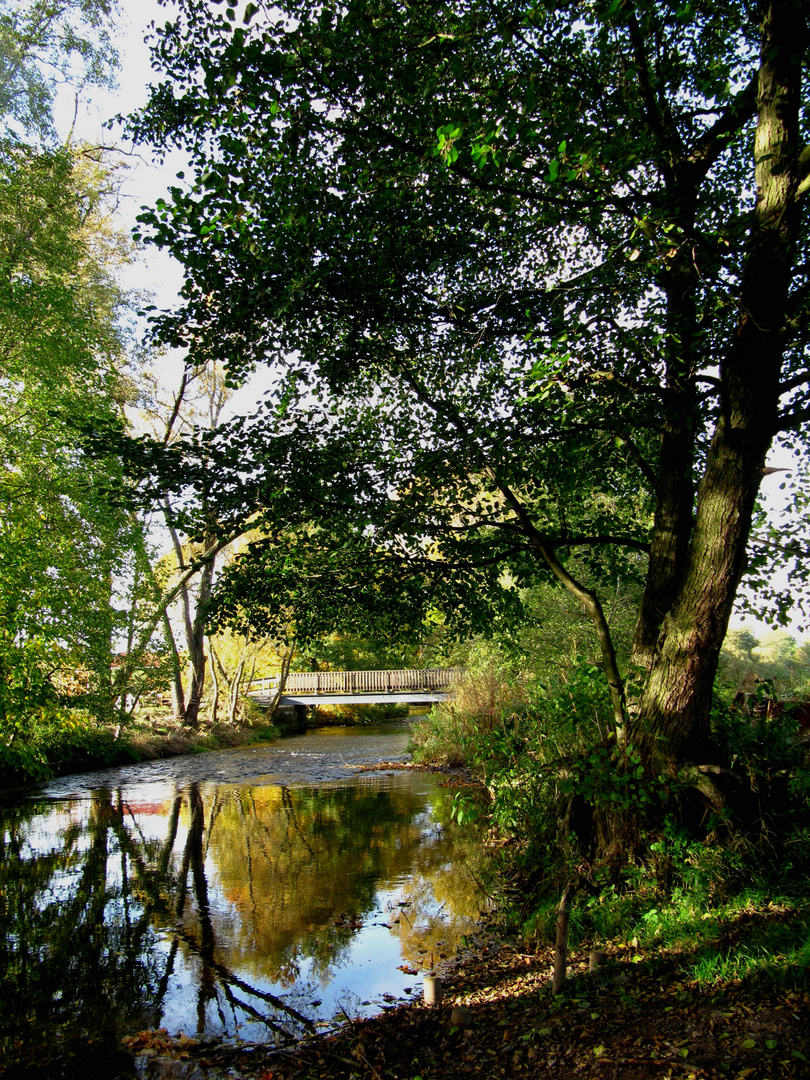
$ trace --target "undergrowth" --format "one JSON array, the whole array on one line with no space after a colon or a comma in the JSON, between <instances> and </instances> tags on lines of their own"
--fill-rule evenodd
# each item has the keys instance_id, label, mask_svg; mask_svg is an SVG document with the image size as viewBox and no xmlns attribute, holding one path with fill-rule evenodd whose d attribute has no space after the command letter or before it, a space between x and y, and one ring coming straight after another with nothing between
<instances>
[{"instance_id":1,"label":"undergrowth","mask_svg":"<svg viewBox=\"0 0 810 1080\"><path fill-rule=\"evenodd\" d=\"M553 941L560 895L570 881L577 887L569 924L571 942L611 943L692 954L694 978L706 983L759 977L792 983L805 981L809 956L807 899L810 879L810 767L789 718L752 719L716 701L713 717L714 759L729 783L729 803L721 813L712 808L694 787L689 775L649 777L631 746L621 759L610 736L611 710L600 671L585 663L548 686L526 674L516 695L514 670L474 669L472 690L464 683L454 699L436 708L413 738L416 759L468 765L482 779L490 796L486 809L501 879L501 915L529 940ZM456 819L481 816L482 810L464 793L456 796ZM487 681L493 697L504 687L503 707L481 707L481 683Z\"/></svg>"},{"instance_id":2,"label":"undergrowth","mask_svg":"<svg viewBox=\"0 0 810 1080\"><path fill-rule=\"evenodd\" d=\"M337 704L315 707L310 710L307 726L350 725L370 725L384 722L388 720L408 718L409 712L408 704L394 703L360 704Z\"/></svg>"}]
</instances>

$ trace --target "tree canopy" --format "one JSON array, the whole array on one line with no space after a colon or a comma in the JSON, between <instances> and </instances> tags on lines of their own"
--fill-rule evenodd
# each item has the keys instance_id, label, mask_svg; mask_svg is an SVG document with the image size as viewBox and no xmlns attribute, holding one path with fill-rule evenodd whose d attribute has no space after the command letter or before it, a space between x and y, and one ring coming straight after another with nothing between
<instances>
[{"instance_id":1,"label":"tree canopy","mask_svg":"<svg viewBox=\"0 0 810 1080\"><path fill-rule=\"evenodd\" d=\"M115 686L116 653L126 639L146 545L143 526L117 496L126 483L119 457L109 452L91 461L83 452L86 430L120 423L134 394L130 361L136 352L128 315L130 300L118 281L119 269L132 257L132 242L111 221L118 190L117 179L101 151L74 142L57 146L51 109L58 85L110 80L114 72L109 20L113 8L104 0L37 0L23 5L0 4L0 454L0 753L2 763L37 771L43 763L25 741L41 720L58 731L71 703L87 705L94 716L109 719L127 688Z\"/></svg>"},{"instance_id":2,"label":"tree canopy","mask_svg":"<svg viewBox=\"0 0 810 1080\"><path fill-rule=\"evenodd\" d=\"M109 85L114 82L117 58L111 35L111 21L117 7L115 0L1 0L0 5L0 111L4 132L32 134L49 141L54 134L52 108L59 85L67 83L80 88L86 85Z\"/></svg>"},{"instance_id":3,"label":"tree canopy","mask_svg":"<svg viewBox=\"0 0 810 1080\"><path fill-rule=\"evenodd\" d=\"M165 77L130 128L142 139L187 150L194 176L142 216L143 236L181 259L187 273L180 307L154 317L160 339L187 347L192 363L220 357L236 377L262 363L276 372L276 390L265 413L233 431L254 512L273 522L274 432L300 415L307 419L310 499L321 522L348 520L369 552L439 588L506 594L542 573L552 574L586 606L600 640L619 746L630 736L649 762L703 761L712 686L736 591L748 564L757 494L773 439L801 448L808 411L807 318L807 12L800 0L696 0L676 6L652 0L406 2L383 0L234 7L181 0L178 17L158 31L154 56ZM602 582L636 574L643 582L629 681L618 663L599 595ZM255 614L274 602L267 544L259 543L229 576L229 597ZM329 417L312 429L313 397Z\"/></svg>"}]
</instances>

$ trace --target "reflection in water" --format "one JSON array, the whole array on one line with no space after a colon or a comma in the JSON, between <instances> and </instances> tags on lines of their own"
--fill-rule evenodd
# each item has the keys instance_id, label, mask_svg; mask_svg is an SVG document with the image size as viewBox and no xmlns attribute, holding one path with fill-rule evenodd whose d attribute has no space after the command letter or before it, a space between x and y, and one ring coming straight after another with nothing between
<instances>
[{"instance_id":1,"label":"reflection in water","mask_svg":"<svg viewBox=\"0 0 810 1080\"><path fill-rule=\"evenodd\" d=\"M144 1027L284 1042L339 1014L375 1011L388 998L415 986L414 968L426 969L453 950L478 917L483 899L475 882L476 839L449 824L450 796L424 774L396 773L318 787L193 782L97 789L90 798L26 804L6 812L0 835L0 1051L22 1031L43 1036L63 1028L128 1031Z\"/></svg>"}]
</instances>

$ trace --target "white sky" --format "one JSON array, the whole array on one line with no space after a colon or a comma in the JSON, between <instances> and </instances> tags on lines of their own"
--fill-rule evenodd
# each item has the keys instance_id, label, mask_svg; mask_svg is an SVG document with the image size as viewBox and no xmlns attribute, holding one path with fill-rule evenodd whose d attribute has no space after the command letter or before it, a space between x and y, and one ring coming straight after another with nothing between
<instances>
[{"instance_id":1,"label":"white sky","mask_svg":"<svg viewBox=\"0 0 810 1080\"><path fill-rule=\"evenodd\" d=\"M134 148L122 139L120 126L105 130L104 123L116 115L129 113L146 102L148 85L153 78L148 48L144 41L151 21L166 22L169 9L160 7L156 0L120 0L121 12L117 42L121 63L117 89L112 91L90 88L80 97L77 113L73 90L65 92L57 101L56 122L60 136L67 138L75 118L74 137L85 142L117 148L118 153L111 153L111 161L119 161L127 174L119 212L122 225L127 229L134 227L141 205L152 205L173 184L179 184L175 174L184 167L183 157L175 155L162 164L144 147ZM154 248L144 250L140 264L133 267L126 280L128 286L153 291L161 302L171 303L182 281L180 266Z\"/></svg>"},{"instance_id":2,"label":"white sky","mask_svg":"<svg viewBox=\"0 0 810 1080\"><path fill-rule=\"evenodd\" d=\"M165 197L169 186L183 186L176 173L188 168L186 160L180 153L169 154L162 163L146 146L135 147L123 139L120 124L106 129L105 124L116 115L130 113L146 103L149 83L157 80L150 63L150 50L145 40L153 22L158 26L170 20L172 5L161 6L156 0L119 0L120 16L116 40L120 62L117 88L111 91L89 88L80 99L77 107L73 91L66 92L58 99L55 116L59 136L67 139L72 127L75 140L110 147L109 161L120 164L125 176L118 213L120 224L125 231L132 231L142 206L153 206L159 197ZM123 286L150 295L158 308L174 306L183 279L182 268L168 254L150 246L144 246L138 259L121 274ZM243 389L234 394L224 415L253 411L267 381L266 373L259 372ZM161 374L170 388L177 386L182 372L183 354L177 350L161 358Z\"/></svg>"}]
</instances>

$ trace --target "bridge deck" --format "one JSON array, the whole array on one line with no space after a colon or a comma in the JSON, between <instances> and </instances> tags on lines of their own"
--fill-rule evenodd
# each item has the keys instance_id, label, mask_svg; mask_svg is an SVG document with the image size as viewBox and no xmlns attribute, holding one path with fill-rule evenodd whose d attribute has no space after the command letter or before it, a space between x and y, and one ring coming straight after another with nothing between
<instances>
[{"instance_id":1,"label":"bridge deck","mask_svg":"<svg viewBox=\"0 0 810 1080\"><path fill-rule=\"evenodd\" d=\"M296 672L288 675L283 688L281 704L297 704L384 703L388 702L427 703L444 700L460 673L460 669L412 669L353 671ZM278 677L252 681L247 692L260 706L269 706L279 689Z\"/></svg>"},{"instance_id":2,"label":"bridge deck","mask_svg":"<svg viewBox=\"0 0 810 1080\"><path fill-rule=\"evenodd\" d=\"M391 693L381 694L299 694L282 694L279 705L305 705L380 704L402 703L407 704L432 704L444 700L448 696L446 692L432 692L396 691ZM261 707L269 707L274 699L272 694L260 695L256 693L250 693L253 700Z\"/></svg>"}]
</instances>

